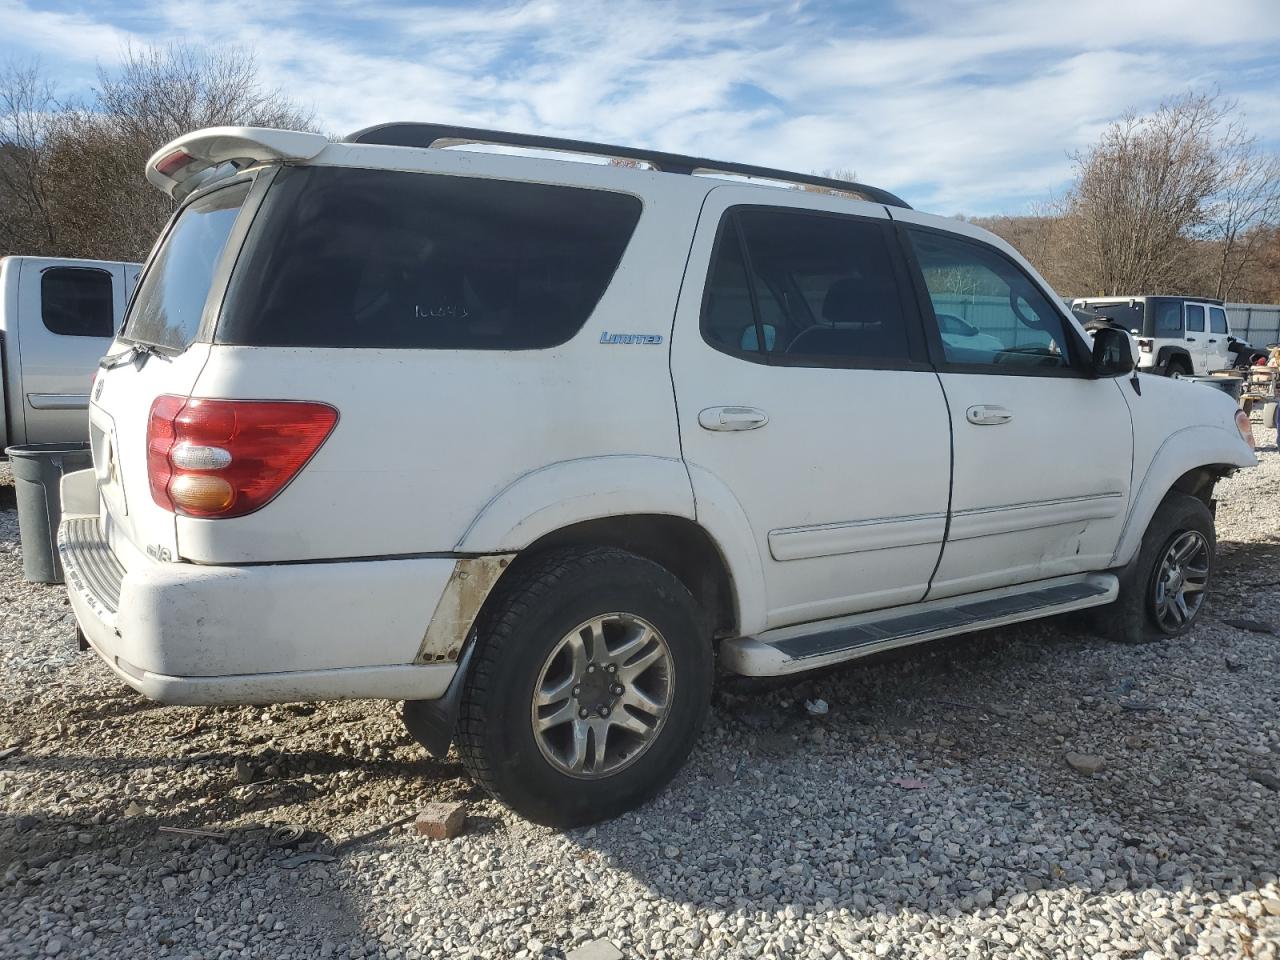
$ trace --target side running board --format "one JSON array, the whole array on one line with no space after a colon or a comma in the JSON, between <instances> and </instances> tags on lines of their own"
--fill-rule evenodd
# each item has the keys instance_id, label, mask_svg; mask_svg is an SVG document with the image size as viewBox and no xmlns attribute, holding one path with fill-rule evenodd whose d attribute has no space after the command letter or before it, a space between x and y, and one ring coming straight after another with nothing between
<instances>
[{"instance_id":1,"label":"side running board","mask_svg":"<svg viewBox=\"0 0 1280 960\"><path fill-rule=\"evenodd\" d=\"M810 670L929 640L1107 604L1117 599L1118 579L1111 574L1089 574L1039 582L814 623L774 629L756 636L725 640L720 649L721 664L731 672L748 676L778 676Z\"/></svg>"}]
</instances>

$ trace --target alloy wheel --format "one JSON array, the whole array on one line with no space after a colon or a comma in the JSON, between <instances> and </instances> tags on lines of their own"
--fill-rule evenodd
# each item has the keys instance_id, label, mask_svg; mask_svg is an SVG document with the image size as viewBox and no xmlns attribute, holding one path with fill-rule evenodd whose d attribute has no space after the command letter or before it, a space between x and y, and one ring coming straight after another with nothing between
<instances>
[{"instance_id":1,"label":"alloy wheel","mask_svg":"<svg viewBox=\"0 0 1280 960\"><path fill-rule=\"evenodd\" d=\"M1167 633L1176 633L1194 620L1203 604L1210 573L1210 551L1207 539L1199 531L1187 530L1174 537L1166 549L1153 578L1152 600L1158 626Z\"/></svg>"},{"instance_id":2,"label":"alloy wheel","mask_svg":"<svg viewBox=\"0 0 1280 960\"><path fill-rule=\"evenodd\" d=\"M652 624L629 613L609 613L592 618L568 633L556 644L544 663L533 692L531 719L535 739L542 754L558 771L577 778L592 779L612 775L636 761L656 739L671 709L674 678L673 661L667 642Z\"/></svg>"}]
</instances>

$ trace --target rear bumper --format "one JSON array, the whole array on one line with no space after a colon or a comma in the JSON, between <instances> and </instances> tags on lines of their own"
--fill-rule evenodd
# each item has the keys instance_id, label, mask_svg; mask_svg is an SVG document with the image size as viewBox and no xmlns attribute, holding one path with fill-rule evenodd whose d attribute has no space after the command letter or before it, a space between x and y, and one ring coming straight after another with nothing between
<instances>
[{"instance_id":1,"label":"rear bumper","mask_svg":"<svg viewBox=\"0 0 1280 960\"><path fill-rule=\"evenodd\" d=\"M123 681L150 698L175 704L260 704L319 699L433 699L443 695L457 670L454 662L420 663L425 635L456 566L454 559L434 558L236 566L211 566L157 561L127 544L109 545L96 515L66 517L59 530L59 549L74 615L91 646Z\"/></svg>"}]
</instances>

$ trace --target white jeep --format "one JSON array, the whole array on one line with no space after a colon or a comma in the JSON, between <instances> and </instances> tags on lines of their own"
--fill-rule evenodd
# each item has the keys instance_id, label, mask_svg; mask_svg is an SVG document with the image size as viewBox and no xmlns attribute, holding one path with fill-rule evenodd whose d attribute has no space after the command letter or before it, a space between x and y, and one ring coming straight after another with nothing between
<instances>
[{"instance_id":1,"label":"white jeep","mask_svg":"<svg viewBox=\"0 0 1280 960\"><path fill-rule=\"evenodd\" d=\"M1193 385L1135 377L1126 334L1102 330L1091 344L1061 300L1010 246L974 225L919 213L879 188L627 148L419 124L368 128L337 144L308 133L239 128L202 129L159 150L146 173L182 204L149 258L123 327L91 390L94 469L65 477L60 545L72 604L86 639L125 683L165 703L236 704L351 698L402 700L408 730L437 755L454 743L471 775L516 811L543 824L580 824L616 815L659 790L685 761L707 712L714 670L753 676L788 675L951 634L1103 605L1107 627L1126 640L1180 635L1200 613L1215 561L1212 492L1219 477L1255 463L1249 426L1228 396ZM648 168L439 147L471 141L628 159ZM845 194L793 189L805 181Z\"/></svg>"},{"instance_id":2,"label":"white jeep","mask_svg":"<svg viewBox=\"0 0 1280 960\"><path fill-rule=\"evenodd\" d=\"M1143 371L1172 377L1207 376L1211 371L1232 368L1238 358L1231 348L1236 341L1231 332L1227 313L1222 301L1170 296L1140 296L1075 299L1071 307L1089 311L1131 331L1138 347L1138 368Z\"/></svg>"}]
</instances>

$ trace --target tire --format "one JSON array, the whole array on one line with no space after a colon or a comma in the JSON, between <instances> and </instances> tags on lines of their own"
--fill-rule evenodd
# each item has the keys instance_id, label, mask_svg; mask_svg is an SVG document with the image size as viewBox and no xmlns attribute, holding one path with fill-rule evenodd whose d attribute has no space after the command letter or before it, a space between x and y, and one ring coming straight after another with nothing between
<instances>
[{"instance_id":1,"label":"tire","mask_svg":"<svg viewBox=\"0 0 1280 960\"><path fill-rule=\"evenodd\" d=\"M1210 586L1215 562L1216 542L1213 515L1198 497L1172 492L1160 504L1145 533L1137 558L1121 573L1119 596L1115 603L1098 610L1098 624L1104 633L1121 642L1140 643L1177 637L1191 629L1201 612ZM1166 572L1165 560L1175 546L1193 541L1198 537L1204 548L1203 565L1199 556L1190 557L1188 581L1200 587L1186 594L1187 599L1199 594L1185 619L1179 619L1182 608L1161 611L1161 582ZM1166 579L1164 595L1168 596Z\"/></svg>"},{"instance_id":2,"label":"tire","mask_svg":"<svg viewBox=\"0 0 1280 960\"><path fill-rule=\"evenodd\" d=\"M1172 378L1179 378L1191 376L1192 371L1190 366L1186 359L1181 357L1174 357L1169 360L1165 367L1165 376Z\"/></svg>"},{"instance_id":3,"label":"tire","mask_svg":"<svg viewBox=\"0 0 1280 960\"><path fill-rule=\"evenodd\" d=\"M695 600L683 584L664 568L634 554L612 548L574 548L535 557L513 567L483 611L476 638L477 646L463 692L455 742L466 770L495 798L530 821L557 827L579 826L612 818L644 802L666 785L686 761L708 712L714 669L711 643ZM613 653L648 636L652 638L624 659L609 662ZM539 734L534 723L555 723ZM666 710L648 711L661 700ZM547 705L534 705L539 692ZM649 703L645 711L630 704Z\"/></svg>"}]
</instances>

